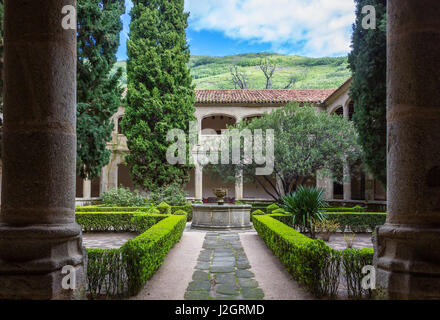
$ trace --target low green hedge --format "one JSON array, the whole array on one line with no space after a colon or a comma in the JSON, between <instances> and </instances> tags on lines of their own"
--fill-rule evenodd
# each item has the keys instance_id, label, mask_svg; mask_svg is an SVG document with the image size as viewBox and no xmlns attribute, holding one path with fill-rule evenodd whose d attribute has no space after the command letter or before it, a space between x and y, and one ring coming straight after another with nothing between
<instances>
[{"instance_id":1,"label":"low green hedge","mask_svg":"<svg viewBox=\"0 0 440 320\"><path fill-rule=\"evenodd\" d=\"M266 244L281 261L285 266L288 272L297 280L303 284L313 293L318 296L336 296L340 282L341 268L342 264L343 274L350 285L349 294L355 297L362 280L361 271L364 266L372 264L372 256L373 250L364 250L348 249L351 251L338 251L333 249L328 246L321 240L313 240L295 230L277 219L285 219L289 215L274 214L270 215L258 215L254 216L254 226L260 236Z\"/></svg>"},{"instance_id":2,"label":"low green hedge","mask_svg":"<svg viewBox=\"0 0 440 320\"><path fill-rule=\"evenodd\" d=\"M363 267L368 265L372 265L373 261L374 249L365 248L367 249L347 249L342 252L342 263L343 267L347 285L347 289L349 297L358 299L365 295L371 297L372 295L372 290L366 290L362 288L361 281L358 280L361 279L365 276L362 272Z\"/></svg>"},{"instance_id":3,"label":"low green hedge","mask_svg":"<svg viewBox=\"0 0 440 320\"><path fill-rule=\"evenodd\" d=\"M170 249L180 240L186 225L186 215L175 215L163 216L159 222L151 226L142 222L151 221L151 215L139 215L133 214L131 222L137 225L137 229L144 229L139 236L127 242L119 249L87 249L88 255L87 282L89 291L92 298L104 296L109 297L120 297L133 295L137 294L147 281L161 265ZM95 218L100 214L94 214Z\"/></svg>"},{"instance_id":4,"label":"low green hedge","mask_svg":"<svg viewBox=\"0 0 440 320\"><path fill-rule=\"evenodd\" d=\"M366 212L362 213L344 212L326 212L327 219L337 222L340 226L341 230L345 231L348 227L354 232L365 232L369 230L373 231L377 225L378 226L385 224L386 218L387 213L380 213Z\"/></svg>"},{"instance_id":5,"label":"low green hedge","mask_svg":"<svg viewBox=\"0 0 440 320\"><path fill-rule=\"evenodd\" d=\"M361 206L356 206L351 208L343 207L333 207L323 208L324 211L329 212L365 212L365 208Z\"/></svg>"},{"instance_id":6,"label":"low green hedge","mask_svg":"<svg viewBox=\"0 0 440 320\"><path fill-rule=\"evenodd\" d=\"M166 218L166 215L150 214L137 214L134 212L77 212L75 216L76 217L76 221L82 228L84 232L141 232L145 230L139 230L141 225L145 229Z\"/></svg>"},{"instance_id":7,"label":"low green hedge","mask_svg":"<svg viewBox=\"0 0 440 320\"><path fill-rule=\"evenodd\" d=\"M138 211L147 212L152 208L150 207L114 207L94 206L84 206L80 207L76 207L76 212L134 212Z\"/></svg>"},{"instance_id":8,"label":"low green hedge","mask_svg":"<svg viewBox=\"0 0 440 320\"><path fill-rule=\"evenodd\" d=\"M186 212L187 214L187 221L192 221L193 211L192 206L191 204L187 204L183 206L172 206L171 208L172 214L176 214L174 213L180 210L182 210Z\"/></svg>"}]
</instances>

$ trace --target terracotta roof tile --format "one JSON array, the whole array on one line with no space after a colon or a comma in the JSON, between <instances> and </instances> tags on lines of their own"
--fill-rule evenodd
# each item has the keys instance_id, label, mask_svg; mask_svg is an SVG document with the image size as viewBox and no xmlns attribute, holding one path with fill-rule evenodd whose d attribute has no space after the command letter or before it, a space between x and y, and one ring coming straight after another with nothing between
<instances>
[{"instance_id":1,"label":"terracotta roof tile","mask_svg":"<svg viewBox=\"0 0 440 320\"><path fill-rule=\"evenodd\" d=\"M257 104L261 103L280 104L287 103L292 101L310 103L317 103L325 100L337 89L331 89L317 90L313 89L307 90L294 90L290 89L286 90L240 90L196 90L196 102L200 104L205 103L217 103L221 104L236 103L242 103Z\"/></svg>"}]
</instances>

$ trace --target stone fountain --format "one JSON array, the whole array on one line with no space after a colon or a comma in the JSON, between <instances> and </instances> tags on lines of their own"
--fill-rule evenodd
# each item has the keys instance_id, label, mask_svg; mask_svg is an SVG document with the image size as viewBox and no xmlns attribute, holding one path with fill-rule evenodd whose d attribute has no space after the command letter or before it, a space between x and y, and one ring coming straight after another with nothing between
<instances>
[{"instance_id":1,"label":"stone fountain","mask_svg":"<svg viewBox=\"0 0 440 320\"><path fill-rule=\"evenodd\" d=\"M251 228L250 216L251 210L251 205L247 205L225 204L224 199L227 194L227 189L223 188L220 188L212 190L217 198L217 203L209 204L193 204L193 211L192 228L201 229L209 229L216 230L227 229L225 230L234 229L246 229Z\"/></svg>"}]
</instances>

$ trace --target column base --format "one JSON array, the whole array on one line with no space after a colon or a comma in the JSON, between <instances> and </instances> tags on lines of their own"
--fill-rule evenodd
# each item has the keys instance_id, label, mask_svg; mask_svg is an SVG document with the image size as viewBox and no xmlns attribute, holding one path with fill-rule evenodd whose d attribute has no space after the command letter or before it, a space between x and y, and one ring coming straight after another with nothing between
<instances>
[{"instance_id":1,"label":"column base","mask_svg":"<svg viewBox=\"0 0 440 320\"><path fill-rule=\"evenodd\" d=\"M77 296L80 292L85 290L86 279L87 253L82 245L81 228L76 224L47 226L49 225L21 227L14 227L0 223L0 299L36 299L40 300L55 299L71 299ZM75 289L64 289L62 285L64 277L69 277L71 272L75 272ZM62 271L63 266L72 266L71 270L63 275Z\"/></svg>"},{"instance_id":2,"label":"column base","mask_svg":"<svg viewBox=\"0 0 440 320\"><path fill-rule=\"evenodd\" d=\"M435 228L423 226L387 224L376 229L375 253L374 262L377 271L376 278L378 287L386 290L388 299L440 299L440 247L439 243L440 235L440 228Z\"/></svg>"}]
</instances>

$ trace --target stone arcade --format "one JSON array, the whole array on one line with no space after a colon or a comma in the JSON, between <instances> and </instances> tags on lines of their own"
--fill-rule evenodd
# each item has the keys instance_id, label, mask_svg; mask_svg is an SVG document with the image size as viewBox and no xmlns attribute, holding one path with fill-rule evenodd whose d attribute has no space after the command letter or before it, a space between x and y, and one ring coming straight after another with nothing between
<instances>
[{"instance_id":1,"label":"stone arcade","mask_svg":"<svg viewBox=\"0 0 440 320\"><path fill-rule=\"evenodd\" d=\"M64 5L75 5L75 0L47 0L41 1L5 0L5 65L2 206L0 225L0 298L56 299L69 297L73 293L61 289L61 269L66 265L73 265L78 271L78 287L84 284L83 272L85 264L81 243L81 231L74 221L75 189L75 107L76 39L74 31L61 29L61 10ZM440 2L436 0L388 0L388 182L388 194L389 212L386 225L379 229L376 261L379 284L384 287L391 298L440 298L440 178L440 91L437 86L440 74Z\"/></svg>"}]
</instances>

